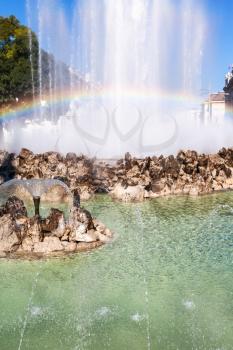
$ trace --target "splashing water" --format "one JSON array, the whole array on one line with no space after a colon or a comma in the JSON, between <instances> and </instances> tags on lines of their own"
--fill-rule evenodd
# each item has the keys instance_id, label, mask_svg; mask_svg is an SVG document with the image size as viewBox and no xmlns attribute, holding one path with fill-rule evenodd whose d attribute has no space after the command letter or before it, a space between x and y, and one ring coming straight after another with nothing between
<instances>
[{"instance_id":1,"label":"splashing water","mask_svg":"<svg viewBox=\"0 0 233 350\"><path fill-rule=\"evenodd\" d=\"M174 154L181 148L194 148L201 152L214 152L223 146L230 146L232 142L233 122L223 116L203 126L200 105L202 101L200 94L204 90L202 72L203 60L207 61L211 53L207 45L208 37L208 18L204 6L199 2L192 0L179 0L175 2L171 0L108 0L75 0L68 14L63 8L61 0L37 0L37 7L34 1L27 0L28 23L37 33L40 46L46 51L54 55L56 63L49 62L46 75L41 49L39 53L39 97L27 110L18 108L15 114L3 116L3 137L1 146L16 152L22 147L27 147L37 152L56 150L63 153L72 151L102 158L117 158L128 151L138 156L144 156L150 154ZM32 40L29 33L29 47ZM30 61L34 60L31 51Z\"/></svg>"},{"instance_id":2,"label":"splashing water","mask_svg":"<svg viewBox=\"0 0 233 350\"><path fill-rule=\"evenodd\" d=\"M2 147L15 151L24 146L38 152L48 150L57 150L63 153L72 151L102 158L117 158L127 151L139 156L150 154L166 154L175 153L181 148L194 148L199 151L212 152L223 146L230 146L233 127L232 122L220 116L219 122L209 122L203 127L200 109L202 85L202 75L203 59L208 60L207 32L208 16L201 1L169 0L108 0L75 0L68 15L62 7L62 1L27 0L28 23L37 33L40 46L55 57L55 64L50 61L45 75L41 49L39 53L39 97L27 110L19 108L14 114L4 116ZM29 31L29 47L31 42L31 35ZM34 60L31 51L30 61Z\"/></svg>"},{"instance_id":3,"label":"splashing water","mask_svg":"<svg viewBox=\"0 0 233 350\"><path fill-rule=\"evenodd\" d=\"M19 345L18 346L18 350L20 350L22 347L22 345L26 328L27 326L30 313L30 312L32 309L32 305L33 299L35 292L37 286L38 280L40 273L41 266L40 266L38 271L36 272L35 277L33 280L32 288L31 289L31 293L29 298L27 307L24 320L22 329L21 329Z\"/></svg>"},{"instance_id":4,"label":"splashing water","mask_svg":"<svg viewBox=\"0 0 233 350\"><path fill-rule=\"evenodd\" d=\"M18 179L14 179L3 183L0 187L0 193L2 197L5 197L5 195L10 196L14 195L16 191L17 187L21 186L25 188L33 197L39 196L39 197L44 193L45 193L50 189L55 186L57 186L61 187L64 191L64 193L69 194L71 193L67 185L63 182L59 180L49 179L34 179L24 180Z\"/></svg>"}]
</instances>

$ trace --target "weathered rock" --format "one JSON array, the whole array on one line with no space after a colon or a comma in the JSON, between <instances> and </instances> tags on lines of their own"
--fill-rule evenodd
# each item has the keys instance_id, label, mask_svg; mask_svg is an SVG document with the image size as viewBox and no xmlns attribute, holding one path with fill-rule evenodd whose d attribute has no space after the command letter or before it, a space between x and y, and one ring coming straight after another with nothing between
<instances>
[{"instance_id":1,"label":"weathered rock","mask_svg":"<svg viewBox=\"0 0 233 350\"><path fill-rule=\"evenodd\" d=\"M64 250L64 248L61 242L58 237L45 237L43 242L38 242L34 244L34 252L37 253L41 253L45 254Z\"/></svg>"},{"instance_id":2,"label":"weathered rock","mask_svg":"<svg viewBox=\"0 0 233 350\"><path fill-rule=\"evenodd\" d=\"M94 217L93 222L94 226L96 230L102 233L103 233L105 229L105 225L97 219L95 218Z\"/></svg>"},{"instance_id":3,"label":"weathered rock","mask_svg":"<svg viewBox=\"0 0 233 350\"><path fill-rule=\"evenodd\" d=\"M28 252L32 252L34 248L34 243L31 237L25 237L25 238L22 243L22 251Z\"/></svg>"},{"instance_id":4,"label":"weathered rock","mask_svg":"<svg viewBox=\"0 0 233 350\"><path fill-rule=\"evenodd\" d=\"M96 241L94 242L79 242L77 245L77 246L76 250L80 252L89 250L94 249L103 245L104 243L100 241Z\"/></svg>"},{"instance_id":5,"label":"weathered rock","mask_svg":"<svg viewBox=\"0 0 233 350\"><path fill-rule=\"evenodd\" d=\"M85 201L90 200L93 195L93 191L90 187L86 186L79 186L80 199L81 201Z\"/></svg>"},{"instance_id":6,"label":"weathered rock","mask_svg":"<svg viewBox=\"0 0 233 350\"><path fill-rule=\"evenodd\" d=\"M27 230L26 232L27 236L31 237L33 243L37 243L42 241L44 236L41 227L41 223L40 218L36 217L31 217L33 218L29 218L27 225Z\"/></svg>"},{"instance_id":7,"label":"weathered rock","mask_svg":"<svg viewBox=\"0 0 233 350\"><path fill-rule=\"evenodd\" d=\"M120 200L124 202L139 202L144 200L144 196L145 192L144 188L140 185L136 186L131 186L125 187L120 184L117 184L111 192L112 193L110 193L113 198L116 199Z\"/></svg>"},{"instance_id":8,"label":"weathered rock","mask_svg":"<svg viewBox=\"0 0 233 350\"><path fill-rule=\"evenodd\" d=\"M41 227L43 232L46 233L50 232L51 235L54 235L58 237L62 237L65 231L65 221L63 212L57 209L52 208L50 211L50 215L45 219L42 219L41 222Z\"/></svg>"},{"instance_id":9,"label":"weathered rock","mask_svg":"<svg viewBox=\"0 0 233 350\"><path fill-rule=\"evenodd\" d=\"M64 247L65 252L75 252L77 248L77 243L75 242L71 242L63 241L62 243L63 249Z\"/></svg>"},{"instance_id":10,"label":"weathered rock","mask_svg":"<svg viewBox=\"0 0 233 350\"><path fill-rule=\"evenodd\" d=\"M11 216L16 218L22 216L27 216L27 211L22 200L21 200L15 196L11 196L6 202L5 205L0 208L0 212L5 212L10 214Z\"/></svg>"},{"instance_id":11,"label":"weathered rock","mask_svg":"<svg viewBox=\"0 0 233 350\"><path fill-rule=\"evenodd\" d=\"M83 208L81 208L73 207L70 212L70 215L69 220L70 226L75 226L77 222L79 227L80 223L84 225L86 230L92 229L93 227L93 222L92 217L89 211Z\"/></svg>"},{"instance_id":12,"label":"weathered rock","mask_svg":"<svg viewBox=\"0 0 233 350\"><path fill-rule=\"evenodd\" d=\"M7 252L11 252L17 250L20 244L20 239L17 234L15 230L14 223L13 223L11 214L4 214L4 215L0 217L0 251Z\"/></svg>"},{"instance_id":13,"label":"weathered rock","mask_svg":"<svg viewBox=\"0 0 233 350\"><path fill-rule=\"evenodd\" d=\"M66 154L66 161L72 162L76 162L77 161L77 157L75 153L70 153L72 152Z\"/></svg>"},{"instance_id":14,"label":"weathered rock","mask_svg":"<svg viewBox=\"0 0 233 350\"><path fill-rule=\"evenodd\" d=\"M32 156L34 155L33 152L25 148L22 148L19 154L19 158L27 160L28 159Z\"/></svg>"},{"instance_id":15,"label":"weathered rock","mask_svg":"<svg viewBox=\"0 0 233 350\"><path fill-rule=\"evenodd\" d=\"M186 151L181 150L176 157L172 156L147 157L143 159L134 158L128 153L121 159L114 163L108 163L94 159L89 159L84 156L78 156L73 153L68 153L65 158L56 152L49 152L42 154L36 154L26 149L22 149L19 155L10 154L4 151L0 152L0 182L12 177L23 178L56 178L63 179L69 186L74 193L78 191L81 201L90 199L94 193L109 193L116 198L128 201L142 200L142 198L175 194L208 193L216 190L232 188L231 180L233 177L233 148L223 148L216 154L209 155L199 154L195 151L190 150ZM48 201L53 200L53 190L52 193L48 193L47 198L42 198ZM27 193L16 193L23 201ZM68 204L69 198L62 198L62 192L58 197ZM75 196L74 206L79 206L79 198ZM189 190L186 185L190 185L198 190ZM55 197L58 191L54 191Z\"/></svg>"},{"instance_id":16,"label":"weathered rock","mask_svg":"<svg viewBox=\"0 0 233 350\"><path fill-rule=\"evenodd\" d=\"M73 192L73 207L78 207L76 208L80 207L80 195L78 190L76 188Z\"/></svg>"},{"instance_id":17,"label":"weathered rock","mask_svg":"<svg viewBox=\"0 0 233 350\"><path fill-rule=\"evenodd\" d=\"M164 181L154 181L152 184L151 188L152 192L157 193L159 193L164 189L165 185Z\"/></svg>"}]
</instances>

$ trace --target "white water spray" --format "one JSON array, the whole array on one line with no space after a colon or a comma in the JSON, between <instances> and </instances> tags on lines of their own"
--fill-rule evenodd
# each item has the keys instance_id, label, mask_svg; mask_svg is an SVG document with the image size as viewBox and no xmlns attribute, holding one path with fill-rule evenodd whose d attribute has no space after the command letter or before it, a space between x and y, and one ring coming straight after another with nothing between
<instances>
[{"instance_id":1,"label":"white water spray","mask_svg":"<svg viewBox=\"0 0 233 350\"><path fill-rule=\"evenodd\" d=\"M4 133L5 137L2 148L6 145L13 151L18 151L22 147L28 147L34 151L55 150L64 153L72 151L102 158L116 158L128 151L137 156L144 156L150 154L169 154L178 152L180 148L194 148L201 152L212 152L223 146L231 146L233 126L231 121L223 121L221 127L216 123L210 121L206 127L197 122L200 118L200 100L197 96L202 88L202 63L206 48L205 35L207 16L200 1L188 0L179 0L175 3L171 0L76 0L72 9L72 15L67 15L60 0L56 1L38 0L36 8L36 2L27 0L28 24L37 29L39 44L44 50L53 54L55 58L54 65L49 60L48 71L44 69L41 49L39 53L39 89L40 107L34 110L31 118L22 116L16 133L21 136L16 138L12 130ZM39 115L41 122L33 120L33 115ZM80 88L83 94L87 97L80 97Z\"/></svg>"}]
</instances>

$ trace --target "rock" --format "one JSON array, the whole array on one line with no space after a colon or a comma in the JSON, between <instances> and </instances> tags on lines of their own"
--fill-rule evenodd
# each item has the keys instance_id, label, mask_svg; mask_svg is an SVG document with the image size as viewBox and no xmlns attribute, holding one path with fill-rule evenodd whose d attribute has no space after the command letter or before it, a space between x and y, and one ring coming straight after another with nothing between
<instances>
[{"instance_id":1,"label":"rock","mask_svg":"<svg viewBox=\"0 0 233 350\"><path fill-rule=\"evenodd\" d=\"M85 242L91 242L97 240L97 238L94 230L87 230L86 226L84 224L80 224L80 226L76 226L73 230L70 236L70 240L73 241L80 242L78 241Z\"/></svg>"},{"instance_id":2,"label":"rock","mask_svg":"<svg viewBox=\"0 0 233 350\"><path fill-rule=\"evenodd\" d=\"M124 187L120 184L117 184L114 188L110 193L113 198L116 199L120 200L124 202L140 202L144 200L144 188L140 185L136 186L132 186Z\"/></svg>"},{"instance_id":3,"label":"rock","mask_svg":"<svg viewBox=\"0 0 233 350\"><path fill-rule=\"evenodd\" d=\"M98 240L99 240L104 243L106 243L110 242L112 237L112 233L109 229L105 229L103 232L103 233L99 231L96 231L97 236Z\"/></svg>"},{"instance_id":4,"label":"rock","mask_svg":"<svg viewBox=\"0 0 233 350\"><path fill-rule=\"evenodd\" d=\"M96 229L96 233L99 240L105 242L109 242L113 235L111 231L102 223L98 220L97 219L93 219L93 222Z\"/></svg>"},{"instance_id":5,"label":"rock","mask_svg":"<svg viewBox=\"0 0 233 350\"><path fill-rule=\"evenodd\" d=\"M220 186L225 189L230 188L227 180L233 177L232 171L233 165L233 148L224 148L216 154L212 155L199 154L195 151L191 150L181 150L175 158L173 155L168 156L148 157L141 159L134 158L127 152L124 158L114 163L108 163L94 159L89 159L84 156L77 156L73 153L68 153L64 159L59 153L53 152L49 152L42 154L34 154L30 151L25 149L21 151L19 156L5 152L0 152L0 162L2 166L0 173L4 181L6 173L9 173L9 164L11 167L11 176L15 176L15 172L18 178L45 177L46 178L64 178L64 180L70 187L73 192L77 190L81 200L88 200L92 197L94 193L112 193L115 198L122 198L127 201L132 200L142 200L142 195L135 195L135 191L139 192L137 188L140 186L144 189L144 197L183 193L187 193L188 189L184 184L180 187L181 180L184 179L186 184L190 184L199 189L198 183L200 176L205 185L202 185L201 193L207 193ZM74 196L74 205L79 207L79 200L78 196ZM211 181L216 180L218 184L212 187ZM220 170L223 170L224 174L219 176ZM24 197L19 197L24 200Z\"/></svg>"},{"instance_id":6,"label":"rock","mask_svg":"<svg viewBox=\"0 0 233 350\"><path fill-rule=\"evenodd\" d=\"M68 227L66 226L64 234L61 238L61 241L68 241L69 239L69 238L71 231L70 227Z\"/></svg>"},{"instance_id":7,"label":"rock","mask_svg":"<svg viewBox=\"0 0 233 350\"><path fill-rule=\"evenodd\" d=\"M177 178L179 173L179 165L177 161L174 157L175 156L168 156L165 161L164 167L164 171L165 173L170 175L175 178Z\"/></svg>"},{"instance_id":8,"label":"rock","mask_svg":"<svg viewBox=\"0 0 233 350\"><path fill-rule=\"evenodd\" d=\"M7 252L11 252L17 250L20 244L20 239L15 231L15 230L12 219L11 214L6 214L0 217L0 251Z\"/></svg>"},{"instance_id":9,"label":"rock","mask_svg":"<svg viewBox=\"0 0 233 350\"><path fill-rule=\"evenodd\" d=\"M66 161L72 162L76 162L77 161L77 157L75 153L70 153L72 152L66 154Z\"/></svg>"},{"instance_id":10,"label":"rock","mask_svg":"<svg viewBox=\"0 0 233 350\"><path fill-rule=\"evenodd\" d=\"M87 201L91 199L93 195L93 193L88 186L81 186L79 187L80 199L82 201Z\"/></svg>"},{"instance_id":11,"label":"rock","mask_svg":"<svg viewBox=\"0 0 233 350\"><path fill-rule=\"evenodd\" d=\"M27 237L23 240L22 245L22 251L28 252L32 252L34 248L34 244L32 239L31 237Z\"/></svg>"},{"instance_id":12,"label":"rock","mask_svg":"<svg viewBox=\"0 0 233 350\"><path fill-rule=\"evenodd\" d=\"M50 233L50 235L53 235L59 237L59 238L62 237L65 231L65 221L63 212L57 209L52 208L50 211L50 215L45 219L42 219L41 222L42 231L45 233L51 232Z\"/></svg>"},{"instance_id":13,"label":"rock","mask_svg":"<svg viewBox=\"0 0 233 350\"><path fill-rule=\"evenodd\" d=\"M87 251L93 249L94 249L103 245L103 242L99 241L95 241L97 242L88 242L90 243L84 242L79 242L77 245L77 251L81 252L83 251Z\"/></svg>"},{"instance_id":14,"label":"rock","mask_svg":"<svg viewBox=\"0 0 233 350\"><path fill-rule=\"evenodd\" d=\"M42 241L43 239L43 231L42 233L40 218L33 216L35 217L30 218L28 222L27 233L26 231L27 236L31 237L33 243L37 243Z\"/></svg>"},{"instance_id":15,"label":"rock","mask_svg":"<svg viewBox=\"0 0 233 350\"><path fill-rule=\"evenodd\" d=\"M69 223L71 227L74 226L75 228L77 222L78 226L81 223L85 225L86 230L92 229L94 227L92 217L89 211L85 209L81 208L73 207L70 212Z\"/></svg>"},{"instance_id":16,"label":"rock","mask_svg":"<svg viewBox=\"0 0 233 350\"><path fill-rule=\"evenodd\" d=\"M34 155L33 152L25 148L22 148L19 154L19 158L27 160L28 159L32 156Z\"/></svg>"},{"instance_id":17,"label":"rock","mask_svg":"<svg viewBox=\"0 0 233 350\"><path fill-rule=\"evenodd\" d=\"M43 253L47 254L48 253L60 251L64 250L64 248L59 238L55 237L45 237L43 242L39 242L34 244L34 252L37 253Z\"/></svg>"},{"instance_id":18,"label":"rock","mask_svg":"<svg viewBox=\"0 0 233 350\"><path fill-rule=\"evenodd\" d=\"M77 228L76 230L77 234L84 235L82 234L86 233L86 231L88 228L86 224L84 223L82 224L80 224Z\"/></svg>"},{"instance_id":19,"label":"rock","mask_svg":"<svg viewBox=\"0 0 233 350\"><path fill-rule=\"evenodd\" d=\"M75 252L77 248L77 243L75 242L70 242L65 241L61 243L63 244L62 245L64 248L65 252Z\"/></svg>"},{"instance_id":20,"label":"rock","mask_svg":"<svg viewBox=\"0 0 233 350\"><path fill-rule=\"evenodd\" d=\"M192 187L189 192L189 194L193 196L197 196L199 193L198 188L194 187Z\"/></svg>"},{"instance_id":21,"label":"rock","mask_svg":"<svg viewBox=\"0 0 233 350\"><path fill-rule=\"evenodd\" d=\"M105 231L105 225L97 219L95 217L93 220L94 228L95 226L96 230L102 233Z\"/></svg>"},{"instance_id":22,"label":"rock","mask_svg":"<svg viewBox=\"0 0 233 350\"><path fill-rule=\"evenodd\" d=\"M51 235L54 236L58 237L59 238L63 237L64 233L65 235L66 230L66 226L64 216L63 214L59 219L58 221L58 225L56 229L51 231Z\"/></svg>"},{"instance_id":23,"label":"rock","mask_svg":"<svg viewBox=\"0 0 233 350\"><path fill-rule=\"evenodd\" d=\"M129 152L128 151L125 155L125 167L127 170L131 168L131 164L132 158Z\"/></svg>"},{"instance_id":24,"label":"rock","mask_svg":"<svg viewBox=\"0 0 233 350\"><path fill-rule=\"evenodd\" d=\"M151 189L153 193L159 193L164 189L165 185L166 184L162 181L154 181L152 184Z\"/></svg>"},{"instance_id":25,"label":"rock","mask_svg":"<svg viewBox=\"0 0 233 350\"><path fill-rule=\"evenodd\" d=\"M98 240L104 243L110 242L109 241L109 237L108 237L105 235L99 232L98 231L97 236Z\"/></svg>"},{"instance_id":26,"label":"rock","mask_svg":"<svg viewBox=\"0 0 233 350\"><path fill-rule=\"evenodd\" d=\"M109 238L112 238L113 237L113 233L110 231L111 230L105 227L104 234L106 236Z\"/></svg>"},{"instance_id":27,"label":"rock","mask_svg":"<svg viewBox=\"0 0 233 350\"><path fill-rule=\"evenodd\" d=\"M76 188L73 192L73 207L75 207L79 208L80 206L80 197L79 193L77 189Z\"/></svg>"},{"instance_id":28,"label":"rock","mask_svg":"<svg viewBox=\"0 0 233 350\"><path fill-rule=\"evenodd\" d=\"M27 216L27 211L22 200L21 200L15 196L10 196L4 206L1 207L0 212L2 212L9 213L11 216L16 218L22 216Z\"/></svg>"},{"instance_id":29,"label":"rock","mask_svg":"<svg viewBox=\"0 0 233 350\"><path fill-rule=\"evenodd\" d=\"M223 147L223 148L219 150L218 154L221 156L219 157L226 158L227 154L227 151L225 147Z\"/></svg>"}]
</instances>

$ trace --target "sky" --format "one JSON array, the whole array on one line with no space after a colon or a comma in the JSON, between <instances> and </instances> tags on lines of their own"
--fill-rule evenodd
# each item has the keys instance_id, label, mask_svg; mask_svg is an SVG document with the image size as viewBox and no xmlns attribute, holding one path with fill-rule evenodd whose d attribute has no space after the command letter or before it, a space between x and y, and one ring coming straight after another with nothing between
<instances>
[{"instance_id":1,"label":"sky","mask_svg":"<svg viewBox=\"0 0 233 350\"><path fill-rule=\"evenodd\" d=\"M233 47L232 43L233 33L233 0L200 0L205 10L207 17L207 29L208 54L203 65L203 89L209 90L213 92L222 90L224 83L224 77L229 65L233 63ZM23 24L27 24L25 0L0 0L0 16L4 16L15 15ZM61 0L62 5L68 17L71 17L72 9L74 0ZM173 0L174 3L179 0Z\"/></svg>"}]
</instances>

